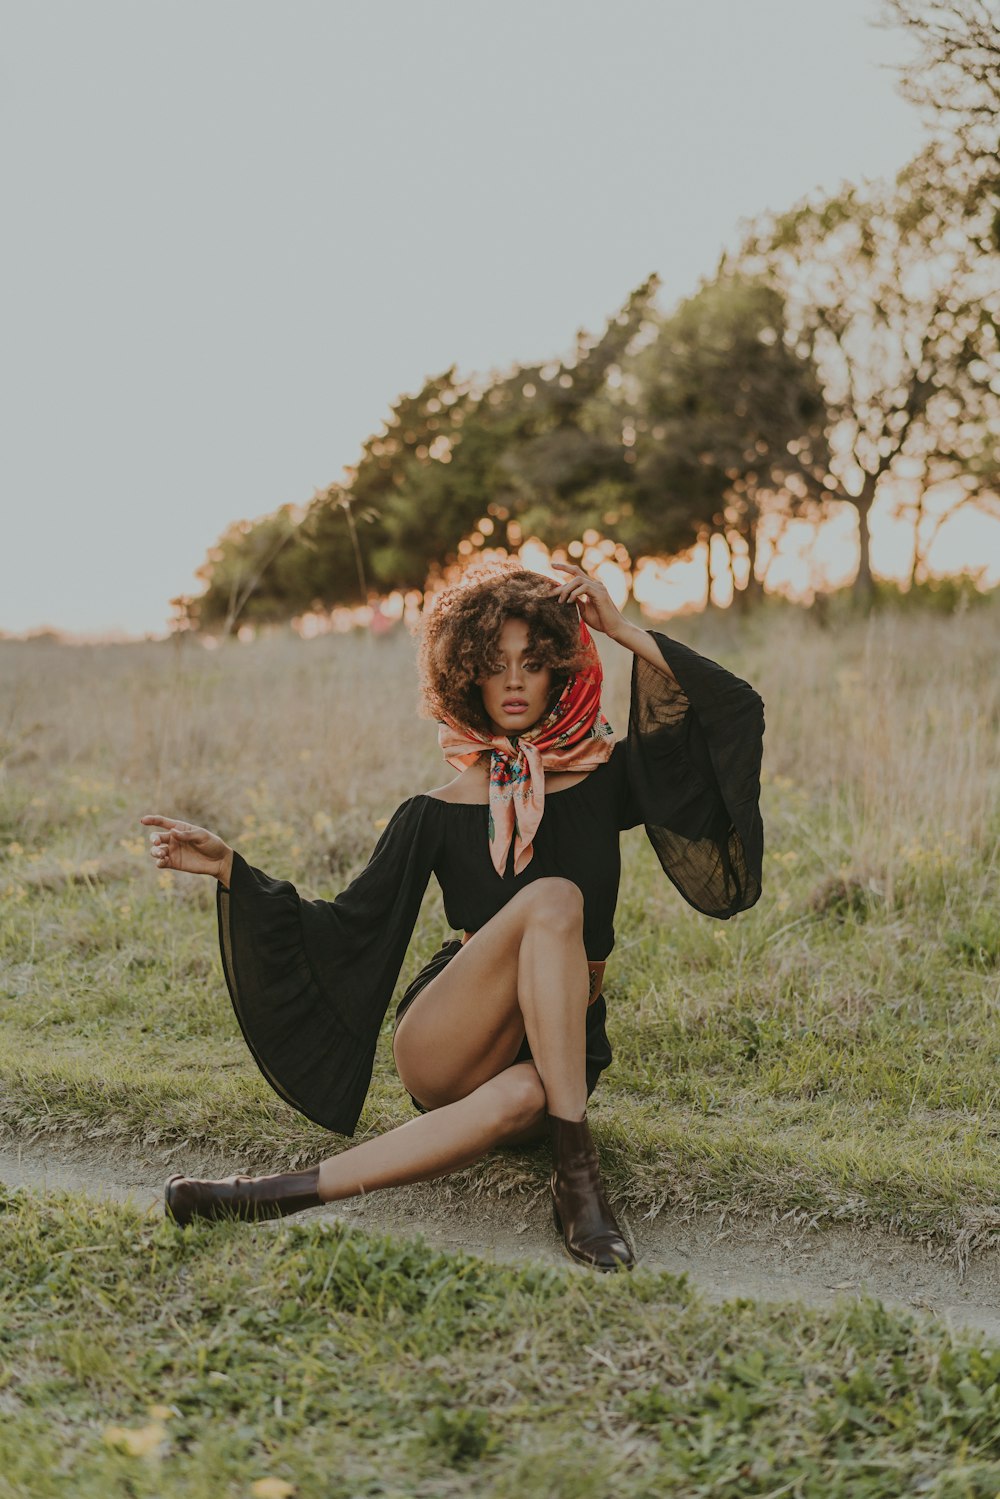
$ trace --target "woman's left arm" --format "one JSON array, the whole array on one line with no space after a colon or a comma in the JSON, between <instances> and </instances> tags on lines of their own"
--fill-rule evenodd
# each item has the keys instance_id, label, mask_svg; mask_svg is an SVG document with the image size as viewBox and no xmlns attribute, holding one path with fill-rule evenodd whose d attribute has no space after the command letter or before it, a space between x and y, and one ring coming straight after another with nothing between
<instances>
[{"instance_id":1,"label":"woman's left arm","mask_svg":"<svg viewBox=\"0 0 1000 1499\"><path fill-rule=\"evenodd\" d=\"M580 568L571 564L552 563L553 568L574 575L562 583L552 583L560 602L575 602L585 623L592 630L598 630L624 646L673 681L680 690L680 684L667 664L656 642L648 632L626 620L612 600L605 585L600 581L589 576Z\"/></svg>"}]
</instances>

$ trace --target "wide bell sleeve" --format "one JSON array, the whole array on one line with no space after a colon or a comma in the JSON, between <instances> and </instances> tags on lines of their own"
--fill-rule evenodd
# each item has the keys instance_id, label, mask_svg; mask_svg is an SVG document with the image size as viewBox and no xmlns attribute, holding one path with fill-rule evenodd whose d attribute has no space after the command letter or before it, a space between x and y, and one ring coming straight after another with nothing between
<instances>
[{"instance_id":1,"label":"wide bell sleeve","mask_svg":"<svg viewBox=\"0 0 1000 1499\"><path fill-rule=\"evenodd\" d=\"M676 681L639 656L633 659L625 780L619 823L622 828L643 824L663 870L689 904L704 914L725 919L753 905L760 898L762 883L763 829L759 805L764 702L750 684L681 643L653 630L649 632Z\"/></svg>"},{"instance_id":2,"label":"wide bell sleeve","mask_svg":"<svg viewBox=\"0 0 1000 1499\"><path fill-rule=\"evenodd\" d=\"M352 1136L369 1089L377 1041L436 858L440 825L430 798L414 797L400 805L386 825L365 868L333 901L304 899L289 881L271 878L235 852L230 887L217 886L219 939L227 987L244 1037L261 1071L278 1094L302 1114L330 1130Z\"/></svg>"}]
</instances>

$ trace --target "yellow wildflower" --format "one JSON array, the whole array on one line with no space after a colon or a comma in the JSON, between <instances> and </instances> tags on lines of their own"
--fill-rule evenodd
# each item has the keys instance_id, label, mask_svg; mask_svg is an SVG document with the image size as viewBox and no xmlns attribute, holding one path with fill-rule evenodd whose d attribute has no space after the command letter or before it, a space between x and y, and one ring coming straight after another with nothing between
<instances>
[{"instance_id":1,"label":"yellow wildflower","mask_svg":"<svg viewBox=\"0 0 1000 1499\"><path fill-rule=\"evenodd\" d=\"M161 1421L154 1421L141 1428L127 1428L116 1425L110 1425L104 1430L103 1437L105 1444L130 1456L149 1457L158 1455L158 1451L167 1437L166 1428Z\"/></svg>"}]
</instances>

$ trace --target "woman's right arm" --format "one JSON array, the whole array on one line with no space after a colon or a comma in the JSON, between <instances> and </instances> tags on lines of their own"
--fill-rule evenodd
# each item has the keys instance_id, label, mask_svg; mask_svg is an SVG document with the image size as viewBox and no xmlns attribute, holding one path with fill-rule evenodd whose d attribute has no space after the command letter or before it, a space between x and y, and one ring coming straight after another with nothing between
<instances>
[{"instance_id":1,"label":"woman's right arm","mask_svg":"<svg viewBox=\"0 0 1000 1499\"><path fill-rule=\"evenodd\" d=\"M224 888L228 889L231 881L234 850L215 834L197 825L155 814L146 814L140 820L141 824L159 829L151 837L149 853L158 868L214 876Z\"/></svg>"}]
</instances>

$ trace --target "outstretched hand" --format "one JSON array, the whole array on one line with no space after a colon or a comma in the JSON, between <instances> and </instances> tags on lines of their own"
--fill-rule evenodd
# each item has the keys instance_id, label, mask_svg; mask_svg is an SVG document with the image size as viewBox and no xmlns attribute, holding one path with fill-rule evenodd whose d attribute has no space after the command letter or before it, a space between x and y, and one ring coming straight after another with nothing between
<instances>
[{"instance_id":1,"label":"outstretched hand","mask_svg":"<svg viewBox=\"0 0 1000 1499\"><path fill-rule=\"evenodd\" d=\"M155 814L141 816L140 823L162 830L151 835L149 853L158 868L214 876L228 886L232 865L232 849L219 837L207 829L184 821L168 818Z\"/></svg>"},{"instance_id":2,"label":"outstretched hand","mask_svg":"<svg viewBox=\"0 0 1000 1499\"><path fill-rule=\"evenodd\" d=\"M579 567L572 564L552 563L553 568L575 575L561 582L553 582L552 587L560 602L575 602L582 618L589 629L601 631L615 640L623 629L629 628L627 622L612 600L605 585L597 579L590 577Z\"/></svg>"}]
</instances>

